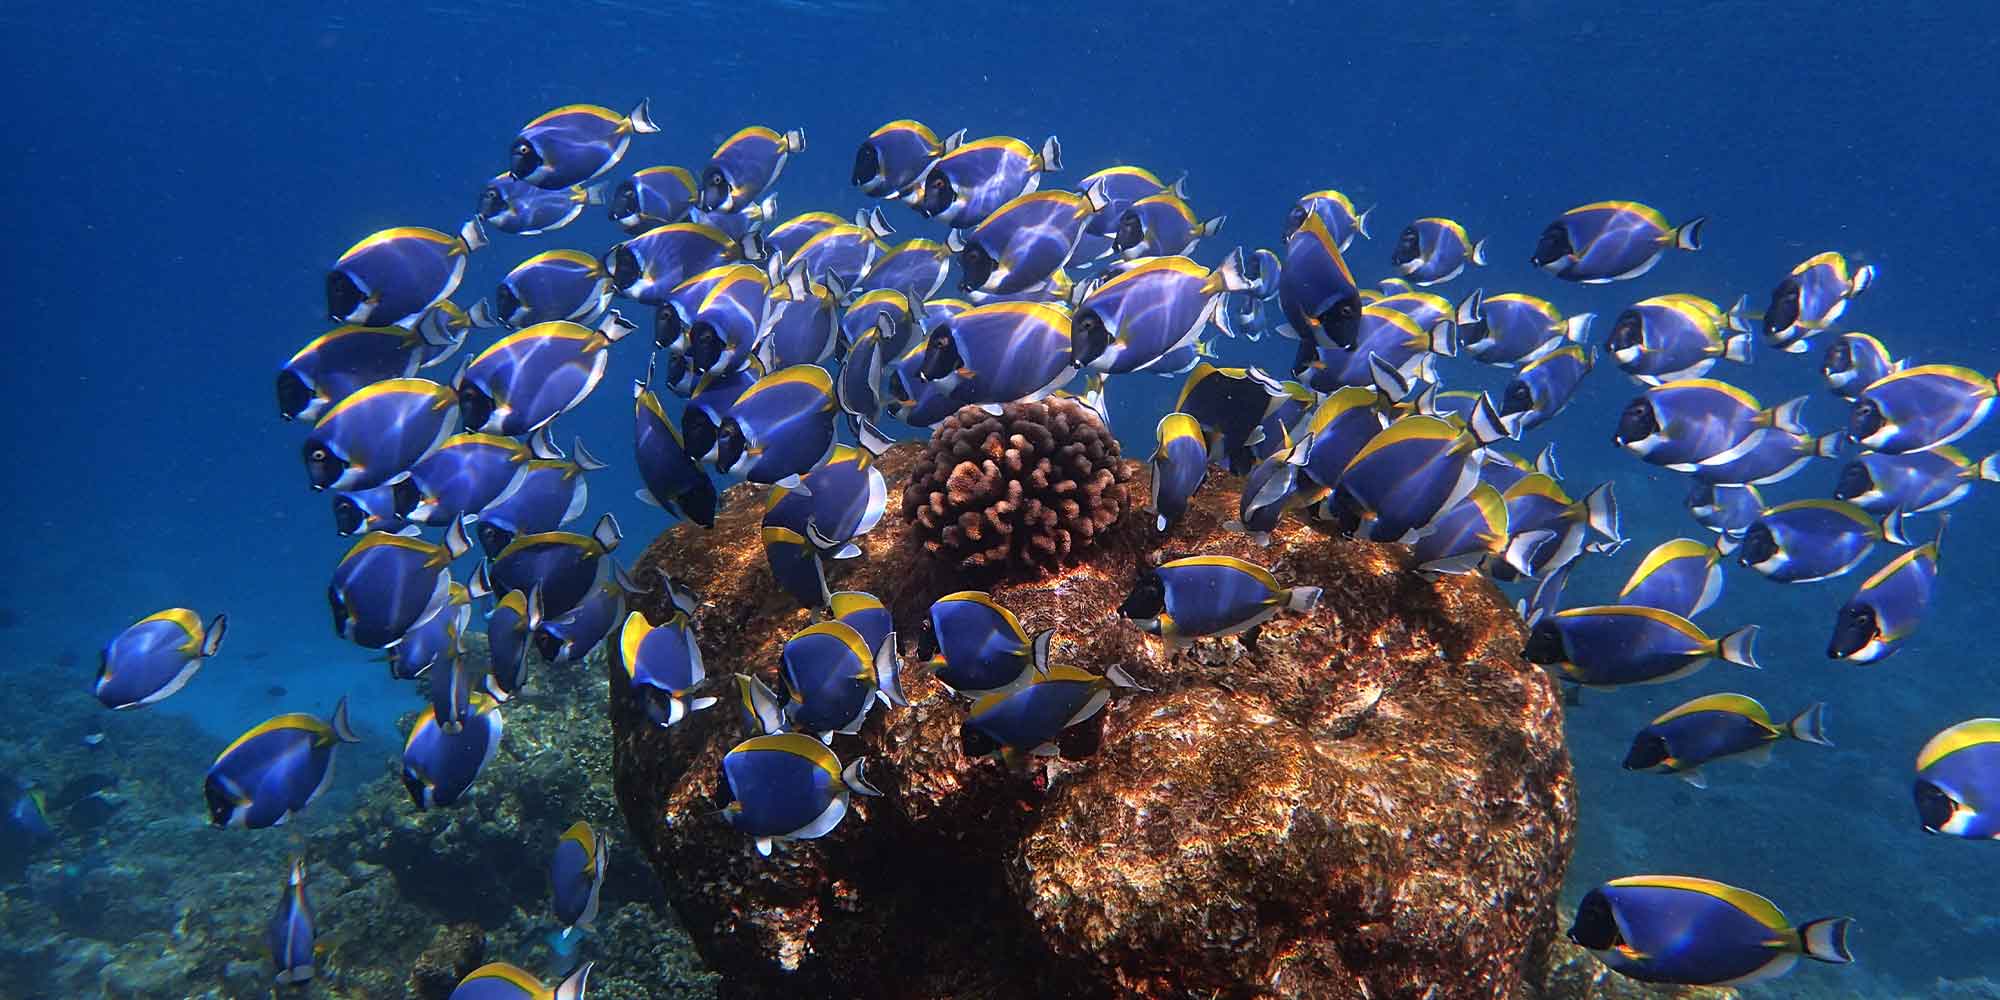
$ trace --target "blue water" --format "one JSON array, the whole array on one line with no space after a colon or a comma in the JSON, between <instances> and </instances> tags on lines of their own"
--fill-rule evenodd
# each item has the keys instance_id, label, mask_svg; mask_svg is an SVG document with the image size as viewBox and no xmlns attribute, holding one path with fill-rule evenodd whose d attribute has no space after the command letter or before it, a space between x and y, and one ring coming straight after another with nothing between
<instances>
[{"instance_id":1,"label":"blue water","mask_svg":"<svg viewBox=\"0 0 2000 1000\"><path fill-rule=\"evenodd\" d=\"M1293 197L1330 184L1375 207L1375 239L1349 252L1363 280L1384 276L1394 232L1418 215L1450 215L1490 241L1493 265L1434 291L1524 290L1608 320L1632 300L1669 291L1759 299L1796 262L1828 248L1877 264L1882 278L1843 325L1879 334L1901 355L2000 370L1991 258L2000 241L2000 76L1986 70L1996 12L1803 13L1792 3L1712 3L1660 15L1553 4L1407 4L1338 12L1311 5L977 6L856 3L340 5L249 8L235 4L0 6L8 112L7 362L0 417L14 443L0 514L10 539L0 603L19 617L6 634L13 670L69 669L85 685L99 644L121 625L169 603L231 614L228 649L159 712L191 713L221 741L273 712L272 684L288 708L322 710L349 692L359 725L383 733L409 700L368 653L331 634L322 591L344 547L298 467L299 429L276 421L270 383L278 363L325 327L320 280L327 263L364 234L391 225L457 226L519 125L552 105L589 100L623 109L648 95L665 134L642 138L626 165L699 164L720 138L749 123L808 128L811 142L779 184L781 215L866 204L845 182L854 144L880 121L906 116L979 134L1061 135L1072 178L1117 161L1188 176L1196 210L1231 217L1205 258L1233 245L1272 245ZM1761 675L1715 665L1691 681L1590 697L1570 721L1584 812L1575 883L1652 869L1710 875L1764 891L1795 917L1855 913L1859 967L1802 970L1781 986L1925 991L1933 977L2000 974L1988 914L2000 909L1987 846L1924 836L1907 800L1910 760L1931 732L1972 715L2000 714L2000 685L1990 677L1992 491L1957 508L1936 617L1902 654L1874 669L1828 664L1822 652L1832 612L1862 576L1787 589L1735 569L1710 626L1762 623ZM1631 733L1661 709L1725 688L1757 695L1779 714L1825 699L1837 750L1787 745L1769 769L1720 768L1708 792L1616 768ZM1572 594L1606 593L1656 541L1699 532L1678 507L1686 484L1610 447L1611 419L1635 389L1606 362L1542 439L1558 441L1573 492L1615 478L1633 547L1574 573ZM1565 207L1602 198L1639 198L1678 218L1708 215L1707 250L1670 258L1642 281L1570 287L1531 270L1526 258L1542 226ZM643 371L644 348L619 349L598 396L560 426L615 464L592 478L593 509L614 511L637 544L668 522L631 499L629 380ZM1717 370L1770 402L1811 392L1810 424L1831 430L1844 411L1817 383L1816 357L1764 353L1754 367ZM458 295L468 305L522 256L559 245L599 251L618 235L594 209L571 228L537 241L497 234ZM1112 383L1115 420L1129 451L1143 454L1178 382L1135 376ZM1226 361L1284 367L1290 345L1221 343ZM1766 494L1776 500L1823 493L1832 483L1829 462ZM1448 383L1498 387L1502 375L1467 362L1446 365ZM1991 428L1960 445L1975 456L2000 445ZM903 209L891 210L900 229L941 235Z\"/></svg>"}]
</instances>

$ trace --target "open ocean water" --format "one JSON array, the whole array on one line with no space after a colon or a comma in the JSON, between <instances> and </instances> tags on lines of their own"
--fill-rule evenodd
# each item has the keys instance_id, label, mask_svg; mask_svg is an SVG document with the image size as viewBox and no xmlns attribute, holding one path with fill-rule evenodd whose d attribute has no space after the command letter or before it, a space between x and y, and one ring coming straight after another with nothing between
<instances>
[{"instance_id":1,"label":"open ocean water","mask_svg":"<svg viewBox=\"0 0 2000 1000\"><path fill-rule=\"evenodd\" d=\"M1835 329L1874 332L1901 357L1999 371L2000 77L1989 68L2000 12L1975 5L1412 3L1389 5L952 5L882 2L57 5L17 0L0 6L7 112L6 359L0 415L13 443L0 514L9 541L0 591L4 671L63 671L87 687L102 643L131 621L170 604L229 613L228 647L182 693L142 712L189 715L219 745L276 710L324 711L346 693L358 727L385 741L410 694L327 626L326 574L346 548L299 469L300 428L276 420L272 373L298 345L324 330L324 269L361 235L397 224L456 229L520 125L555 105L588 100L622 111L648 96L664 134L639 137L625 165L700 164L721 139L747 123L809 131L778 187L779 216L868 205L847 181L854 144L893 117L1031 141L1058 134L1069 166L1047 188L1116 162L1183 174L1199 215L1229 217L1205 251L1280 245L1279 225L1298 194L1336 186L1374 214L1347 258L1363 284L1387 275L1395 232L1417 216L1449 215L1486 243L1492 263L1431 291L1525 291L1598 316L1597 340L1628 303L1672 291L1761 304L1794 264L1824 249L1876 266L1880 279ZM1673 685L1587 693L1568 718L1583 817L1568 899L1606 878L1647 870L1704 875L1762 891L1795 917L1854 914L1856 966L1801 968L1755 996L1931 996L1937 978L2000 977L2000 888L1992 845L1925 835L1909 800L1916 749L1944 725L2000 711L1993 651L2000 601L1992 559L2000 486L1980 483L1955 510L1934 615L1902 653L1873 668L1829 661L1823 653L1834 610L1891 550L1837 581L1781 587L1733 564L1710 628L1760 623L1759 674L1718 664ZM1565 413L1519 449L1556 442L1571 495L1614 480L1630 546L1577 567L1570 595L1609 594L1654 543L1707 535L1681 509L1687 480L1617 450L1609 434L1635 387L1604 358ZM1632 733L1669 706L1720 689L1756 695L1779 717L1824 700L1834 749L1784 745L1769 768L1715 766L1707 791L1618 767ZM1536 272L1527 259L1543 226L1567 207L1611 197L1646 201L1675 220L1707 215L1706 245L1632 282L1576 287ZM645 349L616 350L599 394L559 426L612 463L591 478L592 512L613 511L636 547L670 522L636 501L627 385L644 371ZM1804 356L1761 350L1754 364L1715 370L1769 404L1804 393L1813 430L1837 430L1846 410L1818 379L1818 341ZM622 237L595 207L569 228L535 240L495 233L456 297L469 305L523 256L557 246L597 252ZM1144 457L1181 381L1134 374L1111 383L1113 421L1129 455ZM1216 341L1223 362L1286 369L1291 343ZM1775 500L1827 495L1838 462L1820 462L1764 494ZM1442 365L1446 386L1499 389L1508 374L1462 358ZM2000 447L1991 426L1958 444L1974 458ZM909 234L939 230L892 206L889 220ZM47 719L86 732L90 719Z\"/></svg>"}]
</instances>

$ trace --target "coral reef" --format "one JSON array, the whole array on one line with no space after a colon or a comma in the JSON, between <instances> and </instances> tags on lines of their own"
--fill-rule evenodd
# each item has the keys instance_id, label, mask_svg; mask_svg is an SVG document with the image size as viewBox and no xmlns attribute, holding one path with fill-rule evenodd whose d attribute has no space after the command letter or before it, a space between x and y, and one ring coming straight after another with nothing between
<instances>
[{"instance_id":1,"label":"coral reef","mask_svg":"<svg viewBox=\"0 0 2000 1000\"><path fill-rule=\"evenodd\" d=\"M262 938L291 853L302 851L310 862L309 890L321 936L318 978L289 996L355 998L445 997L468 961L501 957L549 975L582 957L599 961L592 993L650 1000L713 996L715 978L702 970L684 933L654 907L660 898L644 859L623 836L608 784L611 749L601 709L606 697L602 666L593 660L588 667L536 668L537 690L509 704L503 749L459 807L417 814L399 780L399 734L356 713L366 743L342 749L334 789L285 828L255 831L209 829L200 801L201 776L221 742L182 716L156 710L110 713L98 706L76 671L17 670L14 697L0 704L0 717L18 737L0 745L0 768L47 790L57 838L27 859L21 882L0 891L0 996L267 997L273 984ZM568 959L553 954L545 870L560 831L581 816L610 836L612 848L598 927ZM93 748L82 737L100 727L106 738Z\"/></svg>"},{"instance_id":2,"label":"coral reef","mask_svg":"<svg viewBox=\"0 0 2000 1000\"><path fill-rule=\"evenodd\" d=\"M1221 526L1234 516L1238 481L1219 476L1163 544L1136 530L1112 530L1087 560L1045 577L1033 563L990 587L1030 628L1057 627L1056 660L1096 668L1119 664L1146 686L1066 736L1062 755L1025 777L961 753L962 708L906 653L907 709L874 716L858 735L835 740L842 760L865 755L884 798L863 800L831 835L760 858L717 815L720 756L746 734L727 707L699 713L669 730L652 726L628 691L613 689L616 792L684 923L731 996L1027 997L1106 996L1516 997L1550 936L1576 808L1557 695L1547 676L1519 661L1520 624L1483 577L1418 578L1403 548L1342 541L1306 525L1287 523L1264 550ZM717 675L740 669L773 679L783 638L807 622L753 558L759 511L749 490L733 490L712 533L679 527L654 542L639 566L692 581L706 598L695 615L706 659ZM1274 619L1253 636L1204 641L1180 656L1114 614L1141 566L1164 551L1232 554L1268 565L1282 581L1326 588L1316 612ZM931 526L917 502L860 541L866 556L833 567L835 588L870 591L886 601L909 643L933 598L963 585L961 570L928 558ZM937 442L921 459L906 445L882 457L885 476L937 482ZM1121 503L1138 505L1143 481L1129 462ZM655 594L639 602L655 618L665 610Z\"/></svg>"},{"instance_id":3,"label":"coral reef","mask_svg":"<svg viewBox=\"0 0 2000 1000\"><path fill-rule=\"evenodd\" d=\"M966 407L939 423L902 492L903 514L927 552L962 569L977 571L1049 571L1078 559L1126 513L1128 474L1117 441L1095 412L1072 398L1054 397L1043 401L1007 404L997 416L977 407Z\"/></svg>"}]
</instances>

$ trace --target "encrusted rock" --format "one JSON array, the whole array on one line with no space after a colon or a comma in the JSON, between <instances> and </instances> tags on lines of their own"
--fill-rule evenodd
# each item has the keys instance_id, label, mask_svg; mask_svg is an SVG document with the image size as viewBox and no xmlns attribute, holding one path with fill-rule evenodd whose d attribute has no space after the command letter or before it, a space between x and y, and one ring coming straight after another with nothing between
<instances>
[{"instance_id":1,"label":"encrusted rock","mask_svg":"<svg viewBox=\"0 0 2000 1000\"><path fill-rule=\"evenodd\" d=\"M977 572L1030 570L1044 572L1078 560L1128 512L1127 473L1116 439L1092 410L1072 399L1057 397L1038 402L1007 404L997 417L978 407L966 407L939 424L903 491L903 511L924 551L952 566Z\"/></svg>"},{"instance_id":2,"label":"encrusted rock","mask_svg":"<svg viewBox=\"0 0 2000 1000\"><path fill-rule=\"evenodd\" d=\"M431 941L420 954L414 964L410 976L410 990L422 1000L446 1000L462 978L485 962L486 938L483 929L477 923L459 923L438 928Z\"/></svg>"},{"instance_id":3,"label":"encrusted rock","mask_svg":"<svg viewBox=\"0 0 2000 1000\"><path fill-rule=\"evenodd\" d=\"M1547 675L1519 661L1520 623L1483 577L1420 578L1403 547L1350 542L1289 522L1265 549L1221 528L1235 514L1238 480L1218 475L1164 542L1120 529L1072 566L1043 577L1027 567L988 586L1030 629L1057 628L1056 660L1096 668L1118 664L1152 690L1127 695L1062 740L1063 755L1022 776L961 753L962 709L907 651L903 668L909 708L874 715L858 736L835 738L842 761L865 755L882 798L860 800L832 835L760 858L719 816L719 757L747 734L727 702L665 730L649 724L631 694L614 682L615 781L623 811L705 960L724 976L724 995L1005 998L1247 996L1505 998L1523 997L1532 960L1548 946L1576 805L1557 694ZM808 616L780 599L755 550L760 512L749 491L735 490L712 531L676 527L641 558L641 580L662 568L695 583L705 599L695 615L714 694L725 694L728 672L751 671L774 683L780 645ZM1165 552L1233 554L1269 566L1282 582L1323 586L1326 599L1309 615L1281 615L1256 634L1203 643L1181 656L1114 614L1141 566ZM832 586L873 592L889 606L909 650L931 600L966 583L901 536L928 530L892 513L861 542L865 557L834 564ZM881 459L890 482L937 472L902 446ZM656 620L665 616L657 594L639 600ZM1144 502L1136 477L1122 503Z\"/></svg>"}]
</instances>

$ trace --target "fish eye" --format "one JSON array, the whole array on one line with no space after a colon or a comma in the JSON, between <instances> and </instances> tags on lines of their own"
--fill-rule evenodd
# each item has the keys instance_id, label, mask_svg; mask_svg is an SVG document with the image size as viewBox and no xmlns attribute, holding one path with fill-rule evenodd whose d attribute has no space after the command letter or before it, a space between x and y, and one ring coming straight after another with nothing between
<instances>
[{"instance_id":1,"label":"fish eye","mask_svg":"<svg viewBox=\"0 0 2000 1000\"><path fill-rule=\"evenodd\" d=\"M620 243L607 253L606 268L614 282L621 291L629 290L644 274L636 253L628 243Z\"/></svg>"},{"instance_id":2,"label":"fish eye","mask_svg":"<svg viewBox=\"0 0 2000 1000\"><path fill-rule=\"evenodd\" d=\"M1501 411L1502 415L1531 412L1535 409L1535 401L1531 387L1524 381L1517 379L1509 383L1504 393Z\"/></svg>"},{"instance_id":3,"label":"fish eye","mask_svg":"<svg viewBox=\"0 0 2000 1000\"><path fill-rule=\"evenodd\" d=\"M1143 223L1135 210L1129 209L1121 215L1114 234L1114 248L1121 251L1139 245L1145 241Z\"/></svg>"},{"instance_id":4,"label":"fish eye","mask_svg":"<svg viewBox=\"0 0 2000 1000\"><path fill-rule=\"evenodd\" d=\"M1839 611L1833 635L1829 643L1827 654L1830 659L1841 659L1857 653L1880 635L1879 622L1873 609L1864 603L1851 602Z\"/></svg>"},{"instance_id":5,"label":"fish eye","mask_svg":"<svg viewBox=\"0 0 2000 1000\"><path fill-rule=\"evenodd\" d=\"M1838 339L1830 343L1824 354L1822 368L1823 374L1832 375L1848 372L1854 367L1851 344L1844 339Z\"/></svg>"},{"instance_id":6,"label":"fish eye","mask_svg":"<svg viewBox=\"0 0 2000 1000\"><path fill-rule=\"evenodd\" d=\"M475 432L486 426L496 409L496 405L492 397L474 383L468 381L458 389L461 414L467 430Z\"/></svg>"},{"instance_id":7,"label":"fish eye","mask_svg":"<svg viewBox=\"0 0 2000 1000\"><path fill-rule=\"evenodd\" d=\"M701 180L701 190L700 203L704 210L715 211L728 202L730 192L730 186L727 178L718 166L709 166L704 170Z\"/></svg>"},{"instance_id":8,"label":"fish eye","mask_svg":"<svg viewBox=\"0 0 2000 1000\"><path fill-rule=\"evenodd\" d=\"M1842 469L1833 490L1834 498L1842 500L1851 500L1869 493L1874 489L1872 477L1865 463L1857 460L1848 462Z\"/></svg>"},{"instance_id":9,"label":"fish eye","mask_svg":"<svg viewBox=\"0 0 2000 1000\"><path fill-rule=\"evenodd\" d=\"M1659 765L1672 756L1665 737L1657 734L1648 734L1635 740L1623 762L1622 767L1627 770L1645 770Z\"/></svg>"},{"instance_id":10,"label":"fish eye","mask_svg":"<svg viewBox=\"0 0 2000 1000\"><path fill-rule=\"evenodd\" d=\"M1914 786L1915 801L1921 824L1926 831L1934 833L1942 832L1958 811L1958 803L1950 795L1928 780L1919 779Z\"/></svg>"},{"instance_id":11,"label":"fish eye","mask_svg":"<svg viewBox=\"0 0 2000 1000\"><path fill-rule=\"evenodd\" d=\"M1110 336L1102 318L1093 310L1088 310L1076 315L1072 324L1071 359L1073 365L1080 367L1086 365L1100 357L1109 346Z\"/></svg>"},{"instance_id":12,"label":"fish eye","mask_svg":"<svg viewBox=\"0 0 2000 1000\"><path fill-rule=\"evenodd\" d=\"M746 443L739 424L733 419L726 419L717 432L715 466L719 471L726 472L735 467L744 455Z\"/></svg>"},{"instance_id":13,"label":"fish eye","mask_svg":"<svg viewBox=\"0 0 2000 1000\"><path fill-rule=\"evenodd\" d=\"M218 827L226 827L236 805L229 795L213 781L204 782L204 794L207 804L211 823Z\"/></svg>"},{"instance_id":14,"label":"fish eye","mask_svg":"<svg viewBox=\"0 0 2000 1000\"><path fill-rule=\"evenodd\" d=\"M635 182L628 179L617 186L609 202L609 215L615 221L623 222L637 216L640 212L638 187Z\"/></svg>"},{"instance_id":15,"label":"fish eye","mask_svg":"<svg viewBox=\"0 0 2000 1000\"><path fill-rule=\"evenodd\" d=\"M1800 305L1801 287L1794 277L1786 277L1773 291L1770 305L1766 311L1764 326L1767 335L1773 335L1788 330L1796 324L1800 317Z\"/></svg>"},{"instance_id":16,"label":"fish eye","mask_svg":"<svg viewBox=\"0 0 2000 1000\"><path fill-rule=\"evenodd\" d=\"M920 373L924 379L934 381L945 377L957 369L961 361L951 335L951 328L947 324L932 334L926 349Z\"/></svg>"},{"instance_id":17,"label":"fish eye","mask_svg":"<svg viewBox=\"0 0 2000 1000\"><path fill-rule=\"evenodd\" d=\"M491 220L503 214L508 208L507 200L500 190L495 186L488 185L482 192L479 205L479 214L484 218Z\"/></svg>"},{"instance_id":18,"label":"fish eye","mask_svg":"<svg viewBox=\"0 0 2000 1000\"><path fill-rule=\"evenodd\" d=\"M498 287L495 295L496 311L501 318L511 321L522 308L520 299L510 284L503 284Z\"/></svg>"},{"instance_id":19,"label":"fish eye","mask_svg":"<svg viewBox=\"0 0 2000 1000\"><path fill-rule=\"evenodd\" d=\"M1416 260L1421 256L1420 236L1415 226L1409 226L1402 231L1392 252L1392 263L1396 265L1404 265Z\"/></svg>"},{"instance_id":20,"label":"fish eye","mask_svg":"<svg viewBox=\"0 0 2000 1000\"><path fill-rule=\"evenodd\" d=\"M542 160L531 142L525 138L517 138L510 148L510 172L516 179L525 180L542 165Z\"/></svg>"},{"instance_id":21,"label":"fish eye","mask_svg":"<svg viewBox=\"0 0 2000 1000\"><path fill-rule=\"evenodd\" d=\"M1769 560L1778 553L1779 548L1775 538L1768 526L1762 523L1757 523L1752 526L1745 535L1739 553L1741 562L1746 566L1754 567Z\"/></svg>"},{"instance_id":22,"label":"fish eye","mask_svg":"<svg viewBox=\"0 0 2000 1000\"><path fill-rule=\"evenodd\" d=\"M1304 205L1295 205L1288 214L1284 226L1281 238L1288 239L1305 223L1308 211Z\"/></svg>"},{"instance_id":23,"label":"fish eye","mask_svg":"<svg viewBox=\"0 0 2000 1000\"><path fill-rule=\"evenodd\" d=\"M1546 227L1539 239L1531 261L1536 267L1543 267L1568 256L1573 252L1568 233L1567 227L1560 222L1555 222Z\"/></svg>"},{"instance_id":24,"label":"fish eye","mask_svg":"<svg viewBox=\"0 0 2000 1000\"><path fill-rule=\"evenodd\" d=\"M1147 569L1141 576L1130 593L1119 608L1120 615L1132 619L1146 619L1155 618L1165 610L1164 596L1165 592L1164 583L1158 571Z\"/></svg>"},{"instance_id":25,"label":"fish eye","mask_svg":"<svg viewBox=\"0 0 2000 1000\"><path fill-rule=\"evenodd\" d=\"M314 396L313 391L298 374L288 369L278 373L276 384L276 393L281 419L288 421L294 420L310 406Z\"/></svg>"},{"instance_id":26,"label":"fish eye","mask_svg":"<svg viewBox=\"0 0 2000 1000\"><path fill-rule=\"evenodd\" d=\"M1872 436L1883 427L1885 420L1879 405L1872 400L1864 399L1856 403L1850 413L1849 435L1858 441Z\"/></svg>"},{"instance_id":27,"label":"fish eye","mask_svg":"<svg viewBox=\"0 0 2000 1000\"><path fill-rule=\"evenodd\" d=\"M358 532L365 518L365 512L348 496L335 496L333 503L333 512L337 534L344 537L353 535Z\"/></svg>"},{"instance_id":28,"label":"fish eye","mask_svg":"<svg viewBox=\"0 0 2000 1000\"><path fill-rule=\"evenodd\" d=\"M1697 481L1691 488L1686 500L1686 505L1691 508L1704 508L1713 507L1716 502L1713 485L1702 481Z\"/></svg>"},{"instance_id":29,"label":"fish eye","mask_svg":"<svg viewBox=\"0 0 2000 1000\"><path fill-rule=\"evenodd\" d=\"M513 533L489 521L482 519L476 523L474 530L483 549L489 557L496 556L512 541Z\"/></svg>"},{"instance_id":30,"label":"fish eye","mask_svg":"<svg viewBox=\"0 0 2000 1000\"><path fill-rule=\"evenodd\" d=\"M995 262L989 253L978 244L969 244L959 254L957 259L964 275L960 286L963 291L972 292L981 289L991 276L995 268Z\"/></svg>"},{"instance_id":31,"label":"fish eye","mask_svg":"<svg viewBox=\"0 0 2000 1000\"><path fill-rule=\"evenodd\" d=\"M1614 438L1619 445L1628 445L1651 438L1659 429L1652 407L1643 396L1631 401L1621 414Z\"/></svg>"},{"instance_id":32,"label":"fish eye","mask_svg":"<svg viewBox=\"0 0 2000 1000\"><path fill-rule=\"evenodd\" d=\"M691 366L698 371L705 372L715 367L720 360L726 345L721 335L712 323L700 322L690 328L691 347L688 359Z\"/></svg>"},{"instance_id":33,"label":"fish eye","mask_svg":"<svg viewBox=\"0 0 2000 1000\"><path fill-rule=\"evenodd\" d=\"M329 318L337 322L359 321L366 318L360 314L368 296L353 278L344 271L335 270L328 273L325 280L325 291Z\"/></svg>"},{"instance_id":34,"label":"fish eye","mask_svg":"<svg viewBox=\"0 0 2000 1000\"><path fill-rule=\"evenodd\" d=\"M666 349L678 340L683 330L683 322L677 310L671 305L662 305L655 310L655 344L657 349Z\"/></svg>"},{"instance_id":35,"label":"fish eye","mask_svg":"<svg viewBox=\"0 0 2000 1000\"><path fill-rule=\"evenodd\" d=\"M1607 345L1611 350L1622 350L1641 346L1643 342L1643 319L1636 310L1625 310L1618 318L1608 338Z\"/></svg>"},{"instance_id":36,"label":"fish eye","mask_svg":"<svg viewBox=\"0 0 2000 1000\"><path fill-rule=\"evenodd\" d=\"M953 199L953 192L949 180L941 173L933 172L926 182L924 195L918 207L919 211L928 217L934 217L949 207Z\"/></svg>"},{"instance_id":37,"label":"fish eye","mask_svg":"<svg viewBox=\"0 0 2000 1000\"><path fill-rule=\"evenodd\" d=\"M858 186L876 178L880 170L879 154L872 143L863 143L857 151L852 172L852 183Z\"/></svg>"}]
</instances>

